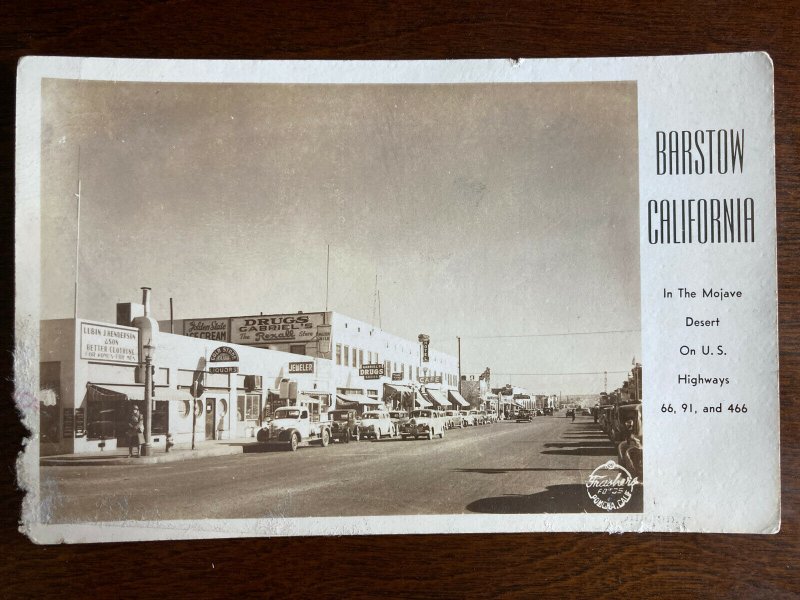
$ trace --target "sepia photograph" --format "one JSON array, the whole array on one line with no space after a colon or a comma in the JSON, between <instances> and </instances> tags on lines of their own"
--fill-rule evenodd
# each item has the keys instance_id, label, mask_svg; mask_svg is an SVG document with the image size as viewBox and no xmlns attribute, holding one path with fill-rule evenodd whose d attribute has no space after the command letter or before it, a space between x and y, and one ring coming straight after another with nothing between
<instances>
[{"instance_id":1,"label":"sepia photograph","mask_svg":"<svg viewBox=\"0 0 800 600\"><path fill-rule=\"evenodd\" d=\"M39 462L38 520L46 525L185 520L367 517L642 512L643 452L637 105L637 82L408 84L247 84L110 81L45 78L41 87Z\"/></svg>"}]
</instances>

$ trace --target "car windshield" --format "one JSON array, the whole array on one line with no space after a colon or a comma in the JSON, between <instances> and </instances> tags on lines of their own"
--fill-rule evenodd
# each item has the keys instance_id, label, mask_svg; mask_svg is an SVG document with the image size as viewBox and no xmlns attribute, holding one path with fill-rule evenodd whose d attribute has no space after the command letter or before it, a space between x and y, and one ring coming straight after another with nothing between
<instances>
[{"instance_id":1,"label":"car windshield","mask_svg":"<svg viewBox=\"0 0 800 600\"><path fill-rule=\"evenodd\" d=\"M421 410L417 410L412 413L412 416L417 417L428 417L428 418L432 416L432 413L429 411Z\"/></svg>"},{"instance_id":2,"label":"car windshield","mask_svg":"<svg viewBox=\"0 0 800 600\"><path fill-rule=\"evenodd\" d=\"M403 418L405 415L405 413L397 412L391 412L390 415L391 418Z\"/></svg>"},{"instance_id":3,"label":"car windshield","mask_svg":"<svg viewBox=\"0 0 800 600\"><path fill-rule=\"evenodd\" d=\"M382 416L378 413L369 413L369 412L364 414L364 419L378 419Z\"/></svg>"},{"instance_id":4,"label":"car windshield","mask_svg":"<svg viewBox=\"0 0 800 600\"><path fill-rule=\"evenodd\" d=\"M349 420L349 413L346 411L334 411L329 413L330 419L333 420Z\"/></svg>"},{"instance_id":5,"label":"car windshield","mask_svg":"<svg viewBox=\"0 0 800 600\"><path fill-rule=\"evenodd\" d=\"M275 419L295 419L299 418L300 414L300 409L279 409L275 411Z\"/></svg>"}]
</instances>

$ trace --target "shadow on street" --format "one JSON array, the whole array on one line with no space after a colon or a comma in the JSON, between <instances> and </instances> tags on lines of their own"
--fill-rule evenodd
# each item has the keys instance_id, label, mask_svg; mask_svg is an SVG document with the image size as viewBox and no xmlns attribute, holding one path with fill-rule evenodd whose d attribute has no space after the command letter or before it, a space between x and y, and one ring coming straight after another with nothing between
<instances>
[{"instance_id":1,"label":"shadow on street","mask_svg":"<svg viewBox=\"0 0 800 600\"><path fill-rule=\"evenodd\" d=\"M578 484L561 485L549 486L544 492L528 495L511 495L480 499L467 505L465 510L475 513L500 514L597 513L603 513L607 512L594 505L587 492L585 485ZM643 497L642 486L638 485L634 489L633 496L626 506L614 512L627 513L637 513L643 511Z\"/></svg>"}]
</instances>

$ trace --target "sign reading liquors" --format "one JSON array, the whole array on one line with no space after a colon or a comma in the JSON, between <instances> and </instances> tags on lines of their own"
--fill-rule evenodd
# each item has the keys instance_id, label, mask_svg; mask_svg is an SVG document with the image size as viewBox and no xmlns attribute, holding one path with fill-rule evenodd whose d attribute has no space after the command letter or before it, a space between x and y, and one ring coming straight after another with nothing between
<instances>
[{"instance_id":1,"label":"sign reading liquors","mask_svg":"<svg viewBox=\"0 0 800 600\"><path fill-rule=\"evenodd\" d=\"M231 374L240 372L238 366L224 366L222 367L209 367L209 373L214 374Z\"/></svg>"},{"instance_id":2,"label":"sign reading liquors","mask_svg":"<svg viewBox=\"0 0 800 600\"><path fill-rule=\"evenodd\" d=\"M241 317L231 318L231 334L230 341L235 344L252 345L260 345L274 343L285 343L298 341L309 342L317 340L319 326L324 324L325 313L296 313L292 314L264 315L249 317Z\"/></svg>"},{"instance_id":3,"label":"sign reading liquors","mask_svg":"<svg viewBox=\"0 0 800 600\"><path fill-rule=\"evenodd\" d=\"M289 362L289 373L314 373L314 364L313 360L308 362Z\"/></svg>"},{"instance_id":4,"label":"sign reading liquors","mask_svg":"<svg viewBox=\"0 0 800 600\"><path fill-rule=\"evenodd\" d=\"M202 319L198 320L185 320L183 324L184 331L184 335L187 336L217 341L228 341L228 323L227 319Z\"/></svg>"},{"instance_id":5,"label":"sign reading liquors","mask_svg":"<svg viewBox=\"0 0 800 600\"><path fill-rule=\"evenodd\" d=\"M365 364L360 367L359 371L359 375L365 379L378 379L384 375L384 364Z\"/></svg>"},{"instance_id":6,"label":"sign reading liquors","mask_svg":"<svg viewBox=\"0 0 800 600\"><path fill-rule=\"evenodd\" d=\"M139 346L138 339L139 331L135 329L116 326L96 324L88 322L81 322L80 341L80 355L82 359L131 364L139 364Z\"/></svg>"}]
</instances>

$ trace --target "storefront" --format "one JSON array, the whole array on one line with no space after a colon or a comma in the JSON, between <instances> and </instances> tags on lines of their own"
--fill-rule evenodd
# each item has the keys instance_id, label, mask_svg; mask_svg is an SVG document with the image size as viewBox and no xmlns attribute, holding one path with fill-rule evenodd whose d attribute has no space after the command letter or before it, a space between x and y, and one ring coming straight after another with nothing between
<instances>
[{"instance_id":1,"label":"storefront","mask_svg":"<svg viewBox=\"0 0 800 600\"><path fill-rule=\"evenodd\" d=\"M165 445L168 433L176 445L188 445L195 441L252 437L263 422L277 406L308 397L322 413L331 406L335 388L331 385L331 361L314 357L298 370L291 354L222 342L215 340L156 332L146 341L154 348L153 367L151 442L155 448ZM41 451L43 455L105 451L127 446L127 420L134 405L145 413L144 367L140 364L142 342L139 329L128 326L84 320L66 320L41 321L40 407ZM290 394L290 383L298 393ZM193 398L192 390L202 392Z\"/></svg>"}]
</instances>

